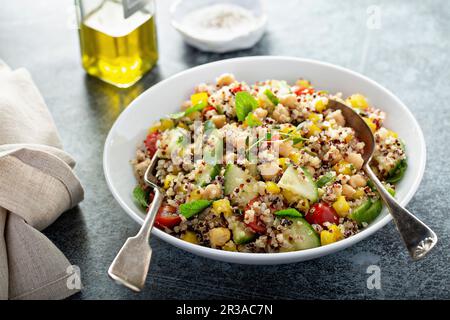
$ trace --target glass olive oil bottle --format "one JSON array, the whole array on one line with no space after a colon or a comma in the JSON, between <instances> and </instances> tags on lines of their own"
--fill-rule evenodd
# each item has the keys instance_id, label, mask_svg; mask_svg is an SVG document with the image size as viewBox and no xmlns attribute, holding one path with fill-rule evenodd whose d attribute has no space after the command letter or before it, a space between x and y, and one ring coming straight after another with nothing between
<instances>
[{"instance_id":1,"label":"glass olive oil bottle","mask_svg":"<svg viewBox=\"0 0 450 320\"><path fill-rule=\"evenodd\" d=\"M154 12L154 0L134 0L134 2L140 2L144 3L139 9L133 11L129 17L130 12L126 13L125 7L127 0L105 0L101 1L89 0L77 0L80 26L79 32L82 61L83 66L88 73L118 87L125 88L134 84L157 63L158 57L157 39Z\"/></svg>"}]
</instances>

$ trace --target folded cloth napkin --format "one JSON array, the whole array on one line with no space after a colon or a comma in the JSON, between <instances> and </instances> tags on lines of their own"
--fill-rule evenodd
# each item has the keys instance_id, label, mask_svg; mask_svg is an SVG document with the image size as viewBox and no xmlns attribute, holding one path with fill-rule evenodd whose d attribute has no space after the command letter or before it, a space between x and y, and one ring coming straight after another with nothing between
<instances>
[{"instance_id":1,"label":"folded cloth napkin","mask_svg":"<svg viewBox=\"0 0 450 320\"><path fill-rule=\"evenodd\" d=\"M64 152L55 125L43 99L27 71L23 69L13 71L0 60L0 299L63 299L79 291L79 275L61 251L46 237L40 232L52 223L65 211L77 205L83 198L84 194L82 186L72 170L75 164L71 156Z\"/></svg>"}]
</instances>

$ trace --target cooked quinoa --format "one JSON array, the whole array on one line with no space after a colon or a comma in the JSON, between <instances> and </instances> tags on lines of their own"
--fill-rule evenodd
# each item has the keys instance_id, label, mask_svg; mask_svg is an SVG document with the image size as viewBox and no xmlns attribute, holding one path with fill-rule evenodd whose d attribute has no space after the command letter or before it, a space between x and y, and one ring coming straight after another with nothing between
<instances>
[{"instance_id":1,"label":"cooked quinoa","mask_svg":"<svg viewBox=\"0 0 450 320\"><path fill-rule=\"evenodd\" d=\"M181 111L157 122L151 127L144 143L138 147L135 158L132 162L138 183L133 195L145 209L151 201L153 192L143 183L143 176L152 156L157 153L156 177L165 194L164 202L156 218L156 227L186 241L222 250L246 252L282 252L306 249L329 244L354 235L376 218L382 207L378 194L362 169L364 144L356 138L354 130L346 125L341 112L327 109L329 99L340 101L354 108L364 119L373 132L376 140L376 148L371 166L390 193L395 194L395 183L401 179L406 168L405 146L396 133L383 127L385 113L373 107L363 95L357 94L345 97L314 88L308 80L300 79L293 84L280 80L270 80L249 84L237 80L230 73L218 77L215 84L199 84L189 99L182 104Z\"/></svg>"}]
</instances>

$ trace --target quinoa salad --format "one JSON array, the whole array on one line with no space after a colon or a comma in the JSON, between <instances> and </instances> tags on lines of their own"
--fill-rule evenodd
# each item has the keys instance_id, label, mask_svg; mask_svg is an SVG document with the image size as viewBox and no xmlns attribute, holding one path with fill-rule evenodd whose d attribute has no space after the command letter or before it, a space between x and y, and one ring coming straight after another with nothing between
<instances>
[{"instance_id":1,"label":"quinoa salad","mask_svg":"<svg viewBox=\"0 0 450 320\"><path fill-rule=\"evenodd\" d=\"M294 84L281 80L268 80L249 84L238 80L231 74L223 74L212 84L200 84L194 88L191 96L182 104L179 112L172 114L152 125L132 161L138 184L132 193L136 201L145 211L152 201L153 193L144 183L143 176L155 153L159 158L154 173L160 186L165 192L164 201L156 216L155 226L168 233L185 241L221 250L258 253L274 253L308 249L333 243L354 235L374 221L382 210L382 202L374 186L362 169L363 162L364 143L358 140L353 129L347 125L340 110L335 111L327 108L330 98L346 104L361 115L375 135L376 147L371 167L390 193L395 196L395 185L404 175L407 165L404 143L395 132L383 127L385 113L371 105L367 98L358 93L346 97L339 93L331 93L314 87L308 80L299 78Z\"/></svg>"}]
</instances>

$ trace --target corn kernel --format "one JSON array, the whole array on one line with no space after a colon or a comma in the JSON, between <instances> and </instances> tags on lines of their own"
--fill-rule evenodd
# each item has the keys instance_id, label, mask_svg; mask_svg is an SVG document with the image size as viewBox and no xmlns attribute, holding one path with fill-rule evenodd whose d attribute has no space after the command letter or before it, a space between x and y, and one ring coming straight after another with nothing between
<instances>
[{"instance_id":1,"label":"corn kernel","mask_svg":"<svg viewBox=\"0 0 450 320\"><path fill-rule=\"evenodd\" d=\"M294 164L298 165L300 163L300 159L301 157L299 152L293 152L289 154L289 158Z\"/></svg>"},{"instance_id":2,"label":"corn kernel","mask_svg":"<svg viewBox=\"0 0 450 320\"><path fill-rule=\"evenodd\" d=\"M391 130L388 130L388 131L387 135L394 138L398 138L398 134L395 132Z\"/></svg>"},{"instance_id":3,"label":"corn kernel","mask_svg":"<svg viewBox=\"0 0 450 320\"><path fill-rule=\"evenodd\" d=\"M279 158L278 161L278 165L284 170L286 170L288 166L289 163L289 159L287 158Z\"/></svg>"},{"instance_id":4,"label":"corn kernel","mask_svg":"<svg viewBox=\"0 0 450 320\"><path fill-rule=\"evenodd\" d=\"M205 92L201 92L199 93L198 93L191 95L191 102L193 106L197 105L198 104L204 102L202 103L207 103L208 99L208 94Z\"/></svg>"},{"instance_id":5,"label":"corn kernel","mask_svg":"<svg viewBox=\"0 0 450 320\"><path fill-rule=\"evenodd\" d=\"M194 244L198 244L199 242L196 233L192 231L188 230L180 236L180 239L185 240L183 241L189 242Z\"/></svg>"},{"instance_id":6,"label":"corn kernel","mask_svg":"<svg viewBox=\"0 0 450 320\"><path fill-rule=\"evenodd\" d=\"M309 212L310 206L309 200L305 198L302 198L298 203L296 207L302 212Z\"/></svg>"},{"instance_id":7,"label":"corn kernel","mask_svg":"<svg viewBox=\"0 0 450 320\"><path fill-rule=\"evenodd\" d=\"M169 119L162 119L161 122L160 130L163 131L170 129L174 127L174 123L173 120Z\"/></svg>"},{"instance_id":8,"label":"corn kernel","mask_svg":"<svg viewBox=\"0 0 450 320\"><path fill-rule=\"evenodd\" d=\"M223 250L228 251L237 251L237 249L235 243L231 240L229 241L223 246L222 247Z\"/></svg>"},{"instance_id":9,"label":"corn kernel","mask_svg":"<svg viewBox=\"0 0 450 320\"><path fill-rule=\"evenodd\" d=\"M213 202L212 206L214 211L219 214L223 214L225 218L226 217L230 217L233 213L233 211L229 200L227 199L221 199Z\"/></svg>"},{"instance_id":10,"label":"corn kernel","mask_svg":"<svg viewBox=\"0 0 450 320\"><path fill-rule=\"evenodd\" d=\"M333 168L336 172L337 174L341 174L350 175L352 174L354 170L354 166L350 163L343 160L339 161Z\"/></svg>"},{"instance_id":11,"label":"corn kernel","mask_svg":"<svg viewBox=\"0 0 450 320\"><path fill-rule=\"evenodd\" d=\"M371 129L372 133L375 133L376 129L376 125L375 124L370 118L365 117L363 118L366 123L369 127Z\"/></svg>"},{"instance_id":12,"label":"corn kernel","mask_svg":"<svg viewBox=\"0 0 450 320\"><path fill-rule=\"evenodd\" d=\"M315 108L317 112L322 112L326 109L327 105L327 102L325 102L321 99L319 99L315 104Z\"/></svg>"},{"instance_id":13,"label":"corn kernel","mask_svg":"<svg viewBox=\"0 0 450 320\"><path fill-rule=\"evenodd\" d=\"M200 190L198 189L191 191L190 195L189 196L189 201L198 200L200 200L202 198L202 194Z\"/></svg>"},{"instance_id":14,"label":"corn kernel","mask_svg":"<svg viewBox=\"0 0 450 320\"><path fill-rule=\"evenodd\" d=\"M352 199L359 199L363 197L365 195L364 188L358 188L355 192L352 197L354 198Z\"/></svg>"},{"instance_id":15,"label":"corn kernel","mask_svg":"<svg viewBox=\"0 0 450 320\"><path fill-rule=\"evenodd\" d=\"M350 205L348 203L345 198L345 196L339 196L336 201L332 205L335 210L339 216L344 217L347 215L350 209Z\"/></svg>"},{"instance_id":16,"label":"corn kernel","mask_svg":"<svg viewBox=\"0 0 450 320\"><path fill-rule=\"evenodd\" d=\"M295 202L299 200L299 196L295 194L288 190L283 189L282 192L283 196L287 202L288 203L290 204Z\"/></svg>"},{"instance_id":17,"label":"corn kernel","mask_svg":"<svg viewBox=\"0 0 450 320\"><path fill-rule=\"evenodd\" d=\"M178 127L182 128L189 131L189 127L183 122L179 122L178 125Z\"/></svg>"},{"instance_id":18,"label":"corn kernel","mask_svg":"<svg viewBox=\"0 0 450 320\"><path fill-rule=\"evenodd\" d=\"M281 190L279 186L275 183L271 181L267 181L269 182L266 182L266 191L272 194L277 194L281 192Z\"/></svg>"},{"instance_id":19,"label":"corn kernel","mask_svg":"<svg viewBox=\"0 0 450 320\"><path fill-rule=\"evenodd\" d=\"M310 137L318 134L322 131L317 125L313 123L309 128L309 130L307 134L307 137Z\"/></svg>"},{"instance_id":20,"label":"corn kernel","mask_svg":"<svg viewBox=\"0 0 450 320\"><path fill-rule=\"evenodd\" d=\"M353 108L362 109L367 109L368 107L368 103L366 99L363 95L359 94L354 94L347 99L347 103L349 103Z\"/></svg>"},{"instance_id":21,"label":"corn kernel","mask_svg":"<svg viewBox=\"0 0 450 320\"><path fill-rule=\"evenodd\" d=\"M321 244L324 245L330 244L338 241L342 239L343 239L343 235L339 227L335 225L331 225L328 230L322 230L320 234Z\"/></svg>"},{"instance_id":22,"label":"corn kernel","mask_svg":"<svg viewBox=\"0 0 450 320\"><path fill-rule=\"evenodd\" d=\"M161 127L161 122L156 122L154 125L149 128L148 133L151 134L149 133L154 133L159 131Z\"/></svg>"},{"instance_id":23,"label":"corn kernel","mask_svg":"<svg viewBox=\"0 0 450 320\"><path fill-rule=\"evenodd\" d=\"M170 174L166 176L164 180L164 188L167 190L170 186L171 182L177 177L174 175L173 175Z\"/></svg>"},{"instance_id":24,"label":"corn kernel","mask_svg":"<svg viewBox=\"0 0 450 320\"><path fill-rule=\"evenodd\" d=\"M304 79L299 79L298 81L297 79L296 85L300 87L306 88L310 88L311 87L311 83L308 80Z\"/></svg>"},{"instance_id":25,"label":"corn kernel","mask_svg":"<svg viewBox=\"0 0 450 320\"><path fill-rule=\"evenodd\" d=\"M309 114L308 119L315 123L320 121L321 119L320 115L316 113L313 113L313 112Z\"/></svg>"}]
</instances>

